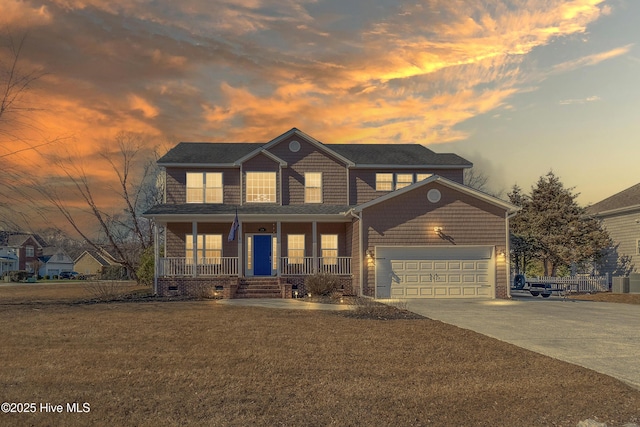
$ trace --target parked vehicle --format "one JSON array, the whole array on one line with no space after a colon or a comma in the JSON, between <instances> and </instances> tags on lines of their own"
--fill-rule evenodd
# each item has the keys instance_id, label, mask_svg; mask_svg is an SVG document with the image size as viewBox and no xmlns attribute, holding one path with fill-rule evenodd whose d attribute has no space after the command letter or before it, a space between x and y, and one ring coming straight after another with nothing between
<instances>
[{"instance_id":1,"label":"parked vehicle","mask_svg":"<svg viewBox=\"0 0 640 427\"><path fill-rule=\"evenodd\" d=\"M73 280L78 279L80 278L80 274L78 272L72 271L64 271L59 274L59 279L68 279Z\"/></svg>"}]
</instances>

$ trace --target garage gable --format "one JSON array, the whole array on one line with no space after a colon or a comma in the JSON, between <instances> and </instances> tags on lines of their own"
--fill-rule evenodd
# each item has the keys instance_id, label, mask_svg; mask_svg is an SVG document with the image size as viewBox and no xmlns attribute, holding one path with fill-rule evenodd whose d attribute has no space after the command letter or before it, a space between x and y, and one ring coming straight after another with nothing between
<instances>
[{"instance_id":1,"label":"garage gable","mask_svg":"<svg viewBox=\"0 0 640 427\"><path fill-rule=\"evenodd\" d=\"M508 274L505 256L508 251L508 214L519 209L513 205L449 180L439 177L432 177L359 206L353 210L359 214L362 225L362 245L368 257L362 271L363 294L382 298L490 298L508 296Z\"/></svg>"}]
</instances>

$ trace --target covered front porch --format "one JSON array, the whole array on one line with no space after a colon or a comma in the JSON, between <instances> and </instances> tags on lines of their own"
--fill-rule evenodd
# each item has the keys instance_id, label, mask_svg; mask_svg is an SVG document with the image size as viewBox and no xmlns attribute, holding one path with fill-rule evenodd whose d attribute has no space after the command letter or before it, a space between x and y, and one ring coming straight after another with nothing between
<instances>
[{"instance_id":1,"label":"covered front porch","mask_svg":"<svg viewBox=\"0 0 640 427\"><path fill-rule=\"evenodd\" d=\"M329 273L339 276L345 293L352 294L352 225L350 220L341 217L339 221L301 220L249 219L235 223L235 217L229 221L215 221L169 222L162 224L163 236L159 235L157 241L163 241L165 246L156 248L156 293L160 295L167 294L193 294L205 289L213 290L217 297L233 298L243 294L258 295L258 288L263 289L266 296L287 298L304 293L304 277L318 273ZM242 291L252 287L248 292Z\"/></svg>"}]
</instances>

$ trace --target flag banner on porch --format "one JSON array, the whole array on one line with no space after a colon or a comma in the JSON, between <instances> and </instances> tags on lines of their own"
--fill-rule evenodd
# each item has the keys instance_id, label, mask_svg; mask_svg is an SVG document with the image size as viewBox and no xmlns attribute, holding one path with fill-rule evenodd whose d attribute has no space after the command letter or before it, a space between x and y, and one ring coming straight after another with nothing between
<instances>
[{"instance_id":1,"label":"flag banner on porch","mask_svg":"<svg viewBox=\"0 0 640 427\"><path fill-rule=\"evenodd\" d=\"M231 228L228 237L228 241L230 242L236 239L236 233L239 226L239 221L238 219L237 208L234 220L231 226Z\"/></svg>"}]
</instances>

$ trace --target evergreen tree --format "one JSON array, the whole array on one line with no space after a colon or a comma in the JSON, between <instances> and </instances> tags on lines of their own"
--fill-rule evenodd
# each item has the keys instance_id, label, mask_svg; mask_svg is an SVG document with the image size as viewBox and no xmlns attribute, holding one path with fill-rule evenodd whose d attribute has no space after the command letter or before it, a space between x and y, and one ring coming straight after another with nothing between
<instances>
[{"instance_id":1,"label":"evergreen tree","mask_svg":"<svg viewBox=\"0 0 640 427\"><path fill-rule=\"evenodd\" d=\"M607 232L602 228L599 221L587 215L585 208L579 206L575 200L578 195L572 192L573 188L565 188L560 180L552 171L541 177L533 188L529 196L522 194L520 187L514 186L509 196L510 201L523 209L512 220L511 225L513 256L519 271L521 264L525 269L527 257L540 260L544 267L544 275L556 275L559 266L577 266L585 263L597 261L611 242Z\"/></svg>"}]
</instances>

